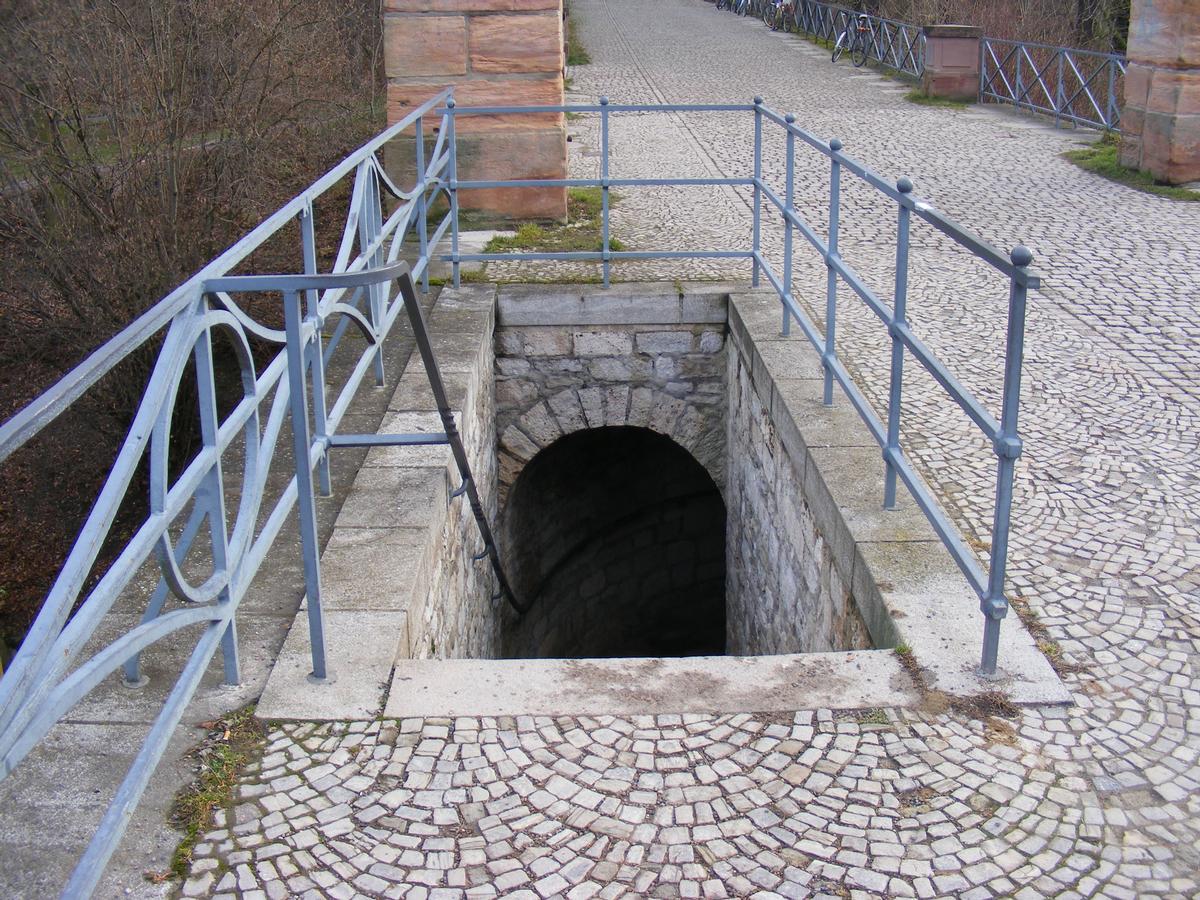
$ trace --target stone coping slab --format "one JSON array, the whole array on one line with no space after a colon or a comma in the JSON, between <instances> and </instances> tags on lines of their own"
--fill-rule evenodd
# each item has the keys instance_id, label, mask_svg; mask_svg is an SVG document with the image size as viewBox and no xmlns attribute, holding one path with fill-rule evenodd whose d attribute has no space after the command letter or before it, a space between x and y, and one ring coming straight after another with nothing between
<instances>
[{"instance_id":1,"label":"stone coping slab","mask_svg":"<svg viewBox=\"0 0 1200 900\"><path fill-rule=\"evenodd\" d=\"M896 510L882 509L884 468L879 447L838 387L833 408L823 406L819 354L796 327L788 338L781 335L780 302L773 291L747 290L732 293L729 302L730 341L751 371L751 381L763 407L769 409L781 443L803 475L805 497L842 573L850 580L852 593L877 647L909 646L929 688L957 695L972 695L999 690L1015 703L1068 704L1071 696L1019 618L1010 614L1002 624L997 677L985 678L977 673L984 624L976 595L908 493L901 487Z\"/></svg>"},{"instance_id":2,"label":"stone coping slab","mask_svg":"<svg viewBox=\"0 0 1200 900\"><path fill-rule=\"evenodd\" d=\"M524 715L596 715L789 711L820 708L853 709L905 706L918 702L920 696L896 654L889 651L853 651L848 652L746 657L475 660L401 660L397 665L384 715L389 718Z\"/></svg>"}]
</instances>

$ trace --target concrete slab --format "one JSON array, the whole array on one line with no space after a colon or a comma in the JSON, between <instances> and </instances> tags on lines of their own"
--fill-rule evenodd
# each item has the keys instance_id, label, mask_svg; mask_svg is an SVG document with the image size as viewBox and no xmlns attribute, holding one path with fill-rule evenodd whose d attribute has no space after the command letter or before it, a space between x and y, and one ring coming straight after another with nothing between
<instances>
[{"instance_id":1,"label":"concrete slab","mask_svg":"<svg viewBox=\"0 0 1200 900\"><path fill-rule=\"evenodd\" d=\"M910 647L931 688L960 696L999 690L1015 703L1066 704L1072 697L1017 616L1013 613L1002 623L998 675L991 679L978 675L984 623L977 597L939 540L912 543L863 542L858 545L860 564L856 567L854 585L856 594L868 579L876 585L902 640Z\"/></svg>"},{"instance_id":2,"label":"concrete slab","mask_svg":"<svg viewBox=\"0 0 1200 900\"><path fill-rule=\"evenodd\" d=\"M445 467L413 468L362 468L342 507L338 522L338 526L381 528L425 525L429 522L434 508L445 504L447 493L447 476Z\"/></svg>"},{"instance_id":3,"label":"concrete slab","mask_svg":"<svg viewBox=\"0 0 1200 900\"><path fill-rule=\"evenodd\" d=\"M428 547L428 534L426 528L356 528L342 527L334 530L321 558L323 604L327 610L398 611L406 608Z\"/></svg>"},{"instance_id":4,"label":"concrete slab","mask_svg":"<svg viewBox=\"0 0 1200 900\"><path fill-rule=\"evenodd\" d=\"M385 712L386 717L602 714L709 713L820 708L854 709L911 705L920 697L895 654L884 650L777 656L555 660L398 660Z\"/></svg>"},{"instance_id":5,"label":"concrete slab","mask_svg":"<svg viewBox=\"0 0 1200 900\"><path fill-rule=\"evenodd\" d=\"M725 324L727 317L726 303L731 286L715 283L676 285L668 282L617 283L607 289L591 285L501 285L497 300L498 326L505 327L531 325L679 324L684 322Z\"/></svg>"},{"instance_id":6,"label":"concrete slab","mask_svg":"<svg viewBox=\"0 0 1200 900\"><path fill-rule=\"evenodd\" d=\"M263 720L300 720L319 721L373 718L382 711L384 696L398 648L407 645L407 615L401 611L369 611L329 610L326 614L326 642L334 681L316 684L308 679L312 669L310 647L306 615L296 616L258 705L256 715Z\"/></svg>"}]
</instances>

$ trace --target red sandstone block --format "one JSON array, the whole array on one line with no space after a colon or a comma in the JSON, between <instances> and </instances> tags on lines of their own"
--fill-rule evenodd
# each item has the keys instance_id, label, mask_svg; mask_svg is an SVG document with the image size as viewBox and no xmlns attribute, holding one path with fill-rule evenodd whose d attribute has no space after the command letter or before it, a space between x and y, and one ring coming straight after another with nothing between
<instances>
[{"instance_id":1,"label":"red sandstone block","mask_svg":"<svg viewBox=\"0 0 1200 900\"><path fill-rule=\"evenodd\" d=\"M1140 0L1134 4L1130 21L1127 56L1131 61L1152 63L1170 67L1200 67L1200 17L1197 13L1196 0Z\"/></svg>"},{"instance_id":2,"label":"red sandstone block","mask_svg":"<svg viewBox=\"0 0 1200 900\"><path fill-rule=\"evenodd\" d=\"M545 14L476 16L471 18L470 57L472 71L494 73L561 72L563 65L563 38L562 19L556 10Z\"/></svg>"},{"instance_id":3,"label":"red sandstone block","mask_svg":"<svg viewBox=\"0 0 1200 900\"><path fill-rule=\"evenodd\" d=\"M469 136L459 141L460 177L465 180L497 180L565 178L567 174L566 142L564 133L557 129L515 133L494 133ZM461 207L481 214L486 218L511 220L534 219L564 219L566 214L566 191L562 188L513 188L509 189L482 189L461 191L459 197Z\"/></svg>"},{"instance_id":4,"label":"red sandstone block","mask_svg":"<svg viewBox=\"0 0 1200 900\"><path fill-rule=\"evenodd\" d=\"M462 16L387 16L384 23L384 46L386 75L391 78L466 75L467 70L467 40L466 19Z\"/></svg>"},{"instance_id":5,"label":"red sandstone block","mask_svg":"<svg viewBox=\"0 0 1200 900\"><path fill-rule=\"evenodd\" d=\"M453 80L442 83L392 83L388 85L388 122L395 122L449 84L454 84L456 104L461 107L482 106L498 106L561 105L563 101L563 82L560 73L551 77L526 79L476 79L458 82ZM561 128L565 125L561 113L502 116L462 116L455 122L459 134L529 130L533 128Z\"/></svg>"},{"instance_id":6,"label":"red sandstone block","mask_svg":"<svg viewBox=\"0 0 1200 900\"><path fill-rule=\"evenodd\" d=\"M386 12L503 12L545 10L558 10L561 16L562 0L385 0L384 8Z\"/></svg>"}]
</instances>

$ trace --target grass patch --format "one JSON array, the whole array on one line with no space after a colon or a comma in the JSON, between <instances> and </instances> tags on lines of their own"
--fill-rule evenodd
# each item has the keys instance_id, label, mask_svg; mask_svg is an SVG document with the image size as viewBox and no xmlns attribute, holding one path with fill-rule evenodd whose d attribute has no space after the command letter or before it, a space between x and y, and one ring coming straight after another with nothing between
<instances>
[{"instance_id":1,"label":"grass patch","mask_svg":"<svg viewBox=\"0 0 1200 900\"><path fill-rule=\"evenodd\" d=\"M969 100L961 100L931 96L919 88L910 91L904 95L904 99L914 104L938 108L964 109L972 105L975 101Z\"/></svg>"},{"instance_id":2,"label":"grass patch","mask_svg":"<svg viewBox=\"0 0 1200 900\"><path fill-rule=\"evenodd\" d=\"M881 725L885 726L891 724L885 710L881 708L872 708L858 712L857 719L860 724L871 725Z\"/></svg>"},{"instance_id":3,"label":"grass patch","mask_svg":"<svg viewBox=\"0 0 1200 900\"><path fill-rule=\"evenodd\" d=\"M568 194L568 215L566 224L522 223L513 236L502 235L492 238L484 248L484 253L524 252L598 252L603 249L602 230L602 193L600 187L569 189ZM624 249L623 243L610 233L609 248L615 252ZM610 192L610 207L616 205L620 198L616 193Z\"/></svg>"},{"instance_id":4,"label":"grass patch","mask_svg":"<svg viewBox=\"0 0 1200 900\"><path fill-rule=\"evenodd\" d=\"M170 814L171 824L183 832L183 837L172 856L169 872L146 876L153 881L161 881L171 877L182 879L187 876L194 847L204 832L212 827L213 815L217 809L228 809L232 804L233 788L245 766L258 757L265 743L266 729L254 716L255 708L252 704L214 722L205 723L202 727L210 729L209 738L191 754L199 760L199 772L195 780L177 795Z\"/></svg>"},{"instance_id":5,"label":"grass patch","mask_svg":"<svg viewBox=\"0 0 1200 900\"><path fill-rule=\"evenodd\" d=\"M586 48L580 39L574 16L568 13L566 24L567 30L567 56L566 61L568 66L589 65L592 61Z\"/></svg>"},{"instance_id":6,"label":"grass patch","mask_svg":"<svg viewBox=\"0 0 1200 900\"><path fill-rule=\"evenodd\" d=\"M1159 183L1148 173L1121 164L1119 160L1119 136L1111 130L1092 146L1083 149L1065 152L1062 156L1085 170L1137 190L1170 199L1188 202L1200 201L1200 191Z\"/></svg>"}]
</instances>

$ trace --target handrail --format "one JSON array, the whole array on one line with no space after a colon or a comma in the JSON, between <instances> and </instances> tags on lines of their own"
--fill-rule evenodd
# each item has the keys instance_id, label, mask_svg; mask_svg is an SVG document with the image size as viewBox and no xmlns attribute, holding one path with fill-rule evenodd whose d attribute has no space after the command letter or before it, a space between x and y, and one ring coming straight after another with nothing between
<instances>
[{"instance_id":1,"label":"handrail","mask_svg":"<svg viewBox=\"0 0 1200 900\"><path fill-rule=\"evenodd\" d=\"M314 677L327 678L313 494L329 489L329 453L351 399L370 370L382 378L382 345L399 315L416 304L411 279L427 277L435 246L451 225L448 213L430 236L425 225L430 206L445 193L451 155L441 135L427 165L423 160L425 120L453 94L446 88L355 151L113 337L0 427L0 462L28 442L134 350L161 339L153 372L115 464L41 609L0 683L0 778L5 777L73 706L111 672L122 668L129 683L140 681L140 652L160 640L203 625L191 655L67 885L63 896L84 897L93 891L212 656L221 647L227 683L241 681L235 619L240 602L294 507L299 505ZM163 571L139 624L85 659L82 652L137 571L154 556ZM87 581L139 468L149 460L149 513L96 583ZM314 204L347 178L354 179L339 251L331 273L318 274ZM199 401L200 446L180 474L167 465L176 397L183 380L193 378ZM254 251L294 223L299 226L302 274L277 277L236 274ZM400 134L415 134L420 162L411 189L399 188L385 176L377 153ZM327 404L324 367L348 323L366 338L351 372L331 404ZM230 339L242 394L231 411L218 406L213 339L218 332ZM284 331L257 322L231 294L273 286L285 293ZM272 503L265 495L280 436L291 420L295 472ZM238 508L226 511L223 468L235 447L243 474ZM406 236L415 233L420 249L414 267L396 262ZM251 351L251 338L280 347L260 370ZM503 592L512 600L484 519L479 523ZM184 561L206 566L202 582L189 579ZM394 195L401 205L384 219L384 194ZM341 320L327 343L319 323ZM164 610L171 595L183 603L183 609Z\"/></svg>"}]
</instances>

